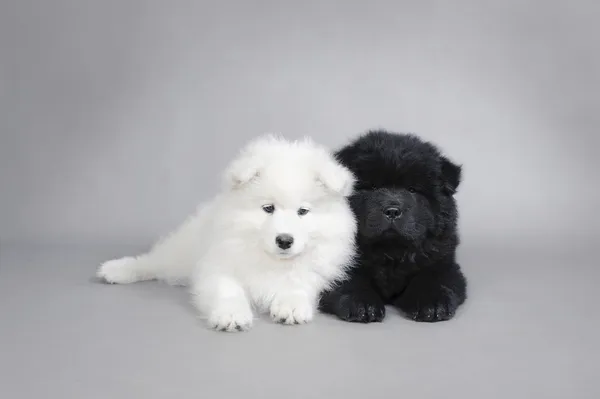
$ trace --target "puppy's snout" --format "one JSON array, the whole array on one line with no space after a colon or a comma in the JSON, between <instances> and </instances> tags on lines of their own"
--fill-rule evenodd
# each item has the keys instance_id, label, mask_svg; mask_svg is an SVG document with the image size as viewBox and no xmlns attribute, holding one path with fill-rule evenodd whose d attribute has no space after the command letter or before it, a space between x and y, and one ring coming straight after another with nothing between
<instances>
[{"instance_id":1,"label":"puppy's snout","mask_svg":"<svg viewBox=\"0 0 600 399\"><path fill-rule=\"evenodd\" d=\"M289 249L292 245L294 241L294 239L291 235L287 234L281 234L277 235L275 240L277 245L279 248L284 250Z\"/></svg>"},{"instance_id":2,"label":"puppy's snout","mask_svg":"<svg viewBox=\"0 0 600 399\"><path fill-rule=\"evenodd\" d=\"M392 220L400 217L402 213L401 209L399 207L391 206L393 207L389 207L384 210L384 214L387 218Z\"/></svg>"}]
</instances>

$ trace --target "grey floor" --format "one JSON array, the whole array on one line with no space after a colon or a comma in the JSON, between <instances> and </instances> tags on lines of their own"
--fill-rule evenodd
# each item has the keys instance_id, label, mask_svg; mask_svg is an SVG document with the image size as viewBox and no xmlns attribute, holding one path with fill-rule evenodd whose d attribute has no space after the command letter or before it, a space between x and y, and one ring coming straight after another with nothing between
<instances>
[{"instance_id":1,"label":"grey floor","mask_svg":"<svg viewBox=\"0 0 600 399\"><path fill-rule=\"evenodd\" d=\"M381 397L426 398L598 398L598 290L599 268L587 256L564 252L540 256L540 250L471 250L460 257L471 282L470 299L453 321L435 324L419 324L403 319L392 311L383 324L362 325L348 324L320 314L310 325L290 327L276 325L261 317L250 332L238 334L208 332L191 310L184 290L152 282L126 286L111 286L98 283L93 277L96 265L108 257L127 254L140 249L87 247L3 245L0 258L0 398L197 398L216 397L275 398L358 398Z\"/></svg>"}]
</instances>

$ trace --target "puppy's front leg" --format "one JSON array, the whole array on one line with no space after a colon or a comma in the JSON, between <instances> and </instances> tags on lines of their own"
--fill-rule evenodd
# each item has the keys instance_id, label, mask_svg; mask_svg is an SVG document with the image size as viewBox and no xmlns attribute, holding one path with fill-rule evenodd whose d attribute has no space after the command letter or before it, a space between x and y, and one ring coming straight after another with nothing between
<instances>
[{"instance_id":1,"label":"puppy's front leg","mask_svg":"<svg viewBox=\"0 0 600 399\"><path fill-rule=\"evenodd\" d=\"M270 315L275 322L291 325L296 324L305 324L313 319L316 306L316 294L307 289L301 288L292 284L286 284L277 291L270 306Z\"/></svg>"},{"instance_id":2,"label":"puppy's front leg","mask_svg":"<svg viewBox=\"0 0 600 399\"><path fill-rule=\"evenodd\" d=\"M386 313L385 303L372 284L369 277L357 269L353 273L350 278L342 282L332 289L322 293L320 300L319 307L322 312L335 315L341 319L350 322L358 322L362 323L381 322L384 320Z\"/></svg>"},{"instance_id":3,"label":"puppy's front leg","mask_svg":"<svg viewBox=\"0 0 600 399\"><path fill-rule=\"evenodd\" d=\"M403 293L396 300L394 305L415 321L424 322L436 322L448 320L453 318L459 306L463 304L466 299L466 288L467 282L458 264L449 261L445 263L439 263L429 269L421 271L412 279Z\"/></svg>"},{"instance_id":4,"label":"puppy's front leg","mask_svg":"<svg viewBox=\"0 0 600 399\"><path fill-rule=\"evenodd\" d=\"M253 317L251 307L246 297L244 289L234 278L224 275L201 276L193 285L192 290L195 305L200 311L208 316L208 324L210 328L220 331L245 331L251 328Z\"/></svg>"}]
</instances>

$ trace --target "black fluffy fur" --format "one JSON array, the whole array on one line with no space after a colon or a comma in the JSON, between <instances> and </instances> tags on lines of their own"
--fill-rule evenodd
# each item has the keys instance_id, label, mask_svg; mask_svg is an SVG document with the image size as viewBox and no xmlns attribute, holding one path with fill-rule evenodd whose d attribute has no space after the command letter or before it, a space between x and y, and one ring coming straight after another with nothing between
<instances>
[{"instance_id":1,"label":"black fluffy fur","mask_svg":"<svg viewBox=\"0 0 600 399\"><path fill-rule=\"evenodd\" d=\"M442 155L436 146L410 134L400 134L371 130L337 152L336 157L356 174L357 182L355 194L351 198L351 204L359 225L357 237L358 255L349 279L322 295L319 306L323 312L333 314L344 320L354 322L380 322L385 318L386 305L392 305L414 321L433 322L447 320L453 317L457 309L466 299L466 280L455 260L455 254L459 241L457 226L458 213L454 195L461 181L461 167Z\"/></svg>"}]
</instances>

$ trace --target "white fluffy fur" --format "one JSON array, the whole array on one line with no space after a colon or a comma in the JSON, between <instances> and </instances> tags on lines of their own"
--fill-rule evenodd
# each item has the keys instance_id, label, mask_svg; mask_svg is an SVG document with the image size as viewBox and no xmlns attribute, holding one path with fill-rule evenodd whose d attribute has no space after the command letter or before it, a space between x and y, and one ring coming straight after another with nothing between
<instances>
[{"instance_id":1,"label":"white fluffy fur","mask_svg":"<svg viewBox=\"0 0 600 399\"><path fill-rule=\"evenodd\" d=\"M200 205L195 213L172 233L155 244L149 252L135 257L127 257L106 262L100 266L97 274L107 282L123 284L156 279L190 287L195 307L207 317L210 328L226 331L241 331L252 327L253 309L260 312L268 311L275 321L290 324L301 324L311 320L316 309L319 292L345 276L345 269L354 254L355 221L347 200L353 189L354 177L349 170L337 163L329 151L309 139L291 142L277 136L267 135L250 142L224 172L225 183L221 193L210 202ZM276 236L283 233L292 235L295 243L287 250L281 250L276 244ZM267 205L273 205L275 210L270 214L263 209ZM300 207L310 210L304 216L297 214Z\"/></svg>"}]
</instances>

